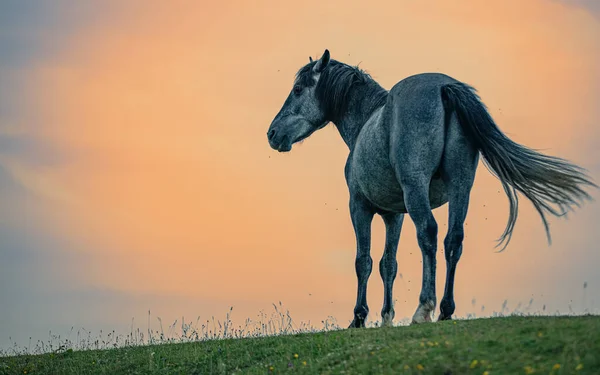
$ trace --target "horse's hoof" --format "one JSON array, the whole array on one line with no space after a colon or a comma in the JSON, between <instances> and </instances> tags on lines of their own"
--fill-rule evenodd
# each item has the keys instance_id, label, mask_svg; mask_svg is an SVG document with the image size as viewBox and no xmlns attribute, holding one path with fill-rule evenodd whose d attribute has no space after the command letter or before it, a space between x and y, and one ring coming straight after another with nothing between
<instances>
[{"instance_id":1,"label":"horse's hoof","mask_svg":"<svg viewBox=\"0 0 600 375\"><path fill-rule=\"evenodd\" d=\"M452 316L450 315L446 316L442 314L438 317L438 321L441 321L452 320Z\"/></svg>"},{"instance_id":2,"label":"horse's hoof","mask_svg":"<svg viewBox=\"0 0 600 375\"><path fill-rule=\"evenodd\" d=\"M393 319L395 314L392 312L388 313L386 313L382 314L382 320L381 327L392 327L393 325Z\"/></svg>"},{"instance_id":3,"label":"horse's hoof","mask_svg":"<svg viewBox=\"0 0 600 375\"><path fill-rule=\"evenodd\" d=\"M354 319L351 323L348 328L364 328L365 326L365 322L360 320Z\"/></svg>"},{"instance_id":4,"label":"horse's hoof","mask_svg":"<svg viewBox=\"0 0 600 375\"><path fill-rule=\"evenodd\" d=\"M428 309L423 306L419 306L419 307L413 316L411 324L419 324L428 322L432 322L432 311Z\"/></svg>"},{"instance_id":5,"label":"horse's hoof","mask_svg":"<svg viewBox=\"0 0 600 375\"><path fill-rule=\"evenodd\" d=\"M428 323L432 322L432 319L428 316L424 317L413 317L411 323L411 325L416 324Z\"/></svg>"}]
</instances>

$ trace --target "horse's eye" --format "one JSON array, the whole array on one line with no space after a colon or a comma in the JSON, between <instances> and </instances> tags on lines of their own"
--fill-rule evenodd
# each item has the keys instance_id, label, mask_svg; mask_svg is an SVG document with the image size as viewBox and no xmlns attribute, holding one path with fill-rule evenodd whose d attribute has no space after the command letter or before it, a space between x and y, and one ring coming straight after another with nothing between
<instances>
[{"instance_id":1,"label":"horse's eye","mask_svg":"<svg viewBox=\"0 0 600 375\"><path fill-rule=\"evenodd\" d=\"M296 95L300 94L302 91L302 87L301 87L297 85L295 87L294 85L293 91Z\"/></svg>"}]
</instances>

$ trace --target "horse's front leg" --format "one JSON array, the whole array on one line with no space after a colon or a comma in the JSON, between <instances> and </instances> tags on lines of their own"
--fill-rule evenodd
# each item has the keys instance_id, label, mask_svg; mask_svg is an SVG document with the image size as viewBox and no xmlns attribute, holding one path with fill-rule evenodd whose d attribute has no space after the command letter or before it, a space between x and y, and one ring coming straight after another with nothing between
<instances>
[{"instance_id":1,"label":"horse's front leg","mask_svg":"<svg viewBox=\"0 0 600 375\"><path fill-rule=\"evenodd\" d=\"M391 326L395 315L393 303L393 286L397 273L398 266L396 256L399 239L404 217L404 214L391 213L382 216L386 227L386 241L383 255L379 264L380 273L384 284L384 301L381 313L382 319L382 325Z\"/></svg>"},{"instance_id":2,"label":"horse's front leg","mask_svg":"<svg viewBox=\"0 0 600 375\"><path fill-rule=\"evenodd\" d=\"M358 284L356 304L354 310L354 318L349 328L357 328L365 326L365 321L369 311L366 298L367 288L367 282L372 270L372 259L370 255L371 229L371 225L374 214L373 210L365 199L353 193L350 199L350 213L356 237L357 249L355 264Z\"/></svg>"}]
</instances>

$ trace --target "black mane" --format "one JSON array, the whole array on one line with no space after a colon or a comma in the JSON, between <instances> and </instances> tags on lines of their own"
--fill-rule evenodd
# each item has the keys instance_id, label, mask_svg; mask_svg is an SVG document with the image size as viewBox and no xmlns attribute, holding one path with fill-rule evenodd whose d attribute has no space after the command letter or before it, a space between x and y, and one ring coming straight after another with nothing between
<instances>
[{"instance_id":1,"label":"black mane","mask_svg":"<svg viewBox=\"0 0 600 375\"><path fill-rule=\"evenodd\" d=\"M316 94L317 98L323 107L328 119L334 122L345 114L348 108L350 101L350 93L360 89L360 97L371 101L374 107L382 106L385 102L388 92L384 89L367 73L359 68L348 65L332 59L321 74L316 87ZM316 83L313 77L313 68L317 61L313 61L300 69L296 76L298 83L303 86L310 87Z\"/></svg>"}]
</instances>

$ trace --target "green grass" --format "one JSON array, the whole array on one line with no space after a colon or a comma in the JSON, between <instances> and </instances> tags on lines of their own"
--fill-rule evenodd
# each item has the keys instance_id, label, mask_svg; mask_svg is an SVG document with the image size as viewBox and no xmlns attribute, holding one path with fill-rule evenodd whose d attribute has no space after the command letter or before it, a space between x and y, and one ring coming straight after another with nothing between
<instances>
[{"instance_id":1,"label":"green grass","mask_svg":"<svg viewBox=\"0 0 600 375\"><path fill-rule=\"evenodd\" d=\"M357 329L268 337L216 340L119 348L106 350L67 351L38 355L24 355L0 358L0 373L5 374L220 374L243 373L258 374L283 373L340 374L485 374L574 374L600 374L600 316L564 317L513 317L453 321L401 327Z\"/></svg>"}]
</instances>

